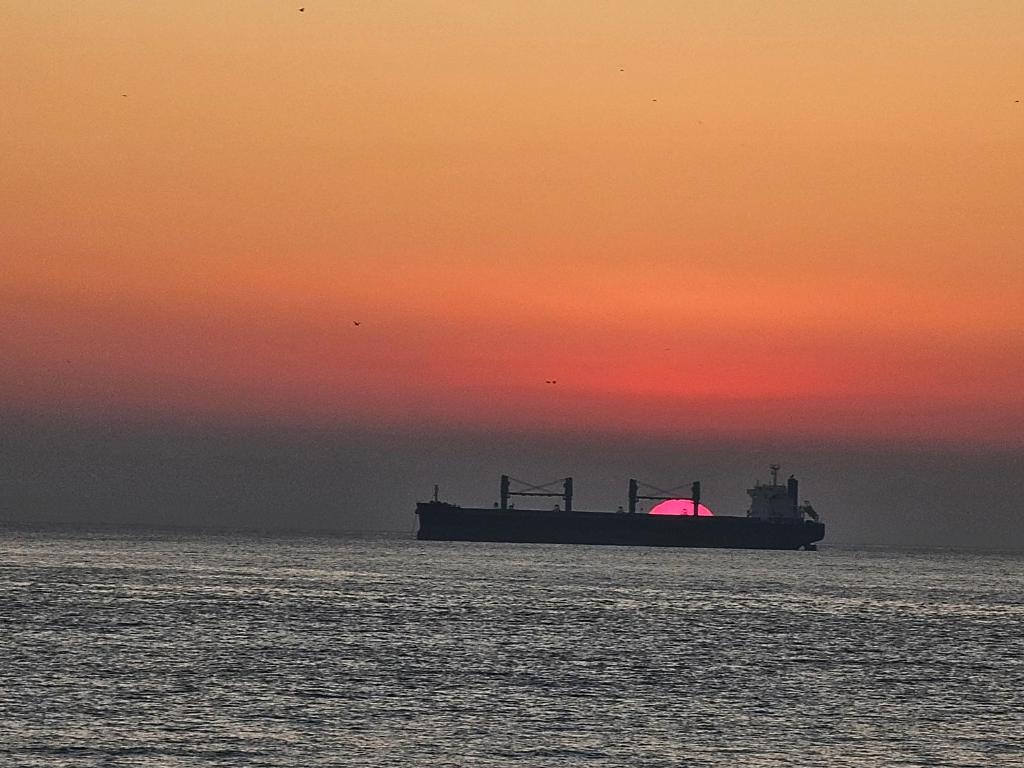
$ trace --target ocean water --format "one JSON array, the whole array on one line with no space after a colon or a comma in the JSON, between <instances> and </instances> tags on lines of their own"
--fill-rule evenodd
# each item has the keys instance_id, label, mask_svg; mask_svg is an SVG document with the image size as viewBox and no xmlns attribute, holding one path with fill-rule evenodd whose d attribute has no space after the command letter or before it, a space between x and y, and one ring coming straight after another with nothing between
<instances>
[{"instance_id":1,"label":"ocean water","mask_svg":"<svg viewBox=\"0 0 1024 768\"><path fill-rule=\"evenodd\" d=\"M0 536L0 766L1024 766L1024 555L953 552L904 552L826 547L815 553L417 542L401 537L332 538L147 532L6 529Z\"/></svg>"}]
</instances>

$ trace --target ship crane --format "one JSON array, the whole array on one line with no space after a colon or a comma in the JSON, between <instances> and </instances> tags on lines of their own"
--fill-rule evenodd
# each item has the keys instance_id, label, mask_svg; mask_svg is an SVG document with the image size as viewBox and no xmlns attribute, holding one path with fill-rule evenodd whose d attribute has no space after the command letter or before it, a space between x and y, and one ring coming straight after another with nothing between
<instances>
[{"instance_id":1,"label":"ship crane","mask_svg":"<svg viewBox=\"0 0 1024 768\"><path fill-rule=\"evenodd\" d=\"M565 512L572 512L573 488L573 479L569 477L540 485L534 485L507 475L502 475L500 483L500 508L504 510L509 509L509 500L510 496L539 497L559 497L563 499ZM512 481L524 487L528 490L510 490ZM561 483L562 488L561 493L551 489Z\"/></svg>"},{"instance_id":2,"label":"ship crane","mask_svg":"<svg viewBox=\"0 0 1024 768\"><path fill-rule=\"evenodd\" d=\"M632 477L629 481L629 504L628 509L629 513L635 513L638 500L655 500L664 501L678 499L679 495L673 495L675 491L679 490L690 484L691 490L690 498L693 502L694 516L697 516L701 497L701 484L699 480L688 484L683 484L667 491L645 484L640 483ZM649 495L640 493L641 486L654 492L659 495Z\"/></svg>"}]
</instances>

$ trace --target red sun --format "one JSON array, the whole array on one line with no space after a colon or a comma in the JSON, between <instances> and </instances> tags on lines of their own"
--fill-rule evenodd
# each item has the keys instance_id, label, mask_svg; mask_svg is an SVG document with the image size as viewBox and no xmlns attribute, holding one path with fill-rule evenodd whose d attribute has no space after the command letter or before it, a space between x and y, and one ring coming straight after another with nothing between
<instances>
[{"instance_id":1,"label":"red sun","mask_svg":"<svg viewBox=\"0 0 1024 768\"><path fill-rule=\"evenodd\" d=\"M693 501L689 499L672 499L661 502L651 509L647 514L656 515L693 515ZM704 505L700 504L697 512L698 516L713 516L712 511Z\"/></svg>"}]
</instances>

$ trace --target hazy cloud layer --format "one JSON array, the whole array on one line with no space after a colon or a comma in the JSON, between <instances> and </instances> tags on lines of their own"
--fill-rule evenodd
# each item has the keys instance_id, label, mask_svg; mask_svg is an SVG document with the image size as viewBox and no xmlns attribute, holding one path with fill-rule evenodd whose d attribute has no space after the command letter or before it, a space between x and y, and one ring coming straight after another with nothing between
<instances>
[{"instance_id":1,"label":"hazy cloud layer","mask_svg":"<svg viewBox=\"0 0 1024 768\"><path fill-rule=\"evenodd\" d=\"M829 542L938 546L1024 548L1024 524L1019 513L1018 479L1024 475L1024 459L1017 453L932 451L922 447L753 444L625 441L597 436L590 439L444 432L380 432L152 425L74 424L6 418L0 431L0 519L8 521L125 524L302 530L415 531L414 502L428 497L436 481L447 499L465 504L491 504L496 498L499 473L540 482L573 475L579 508L610 509L623 502L629 476L664 487L701 479L707 503L719 514L743 514L747 508L745 490L755 478L766 479L768 462L777 461L801 480L801 495L813 502L828 524Z\"/></svg>"}]
</instances>

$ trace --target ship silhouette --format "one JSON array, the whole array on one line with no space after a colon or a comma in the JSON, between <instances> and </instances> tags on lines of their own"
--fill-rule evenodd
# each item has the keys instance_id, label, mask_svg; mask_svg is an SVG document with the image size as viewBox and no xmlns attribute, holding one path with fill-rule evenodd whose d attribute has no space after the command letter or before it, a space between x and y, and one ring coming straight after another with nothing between
<instances>
[{"instance_id":1,"label":"ship silhouette","mask_svg":"<svg viewBox=\"0 0 1024 768\"><path fill-rule=\"evenodd\" d=\"M578 510L573 507L573 481L571 477L541 485L533 485L502 474L500 485L500 500L492 507L465 507L439 500L436 485L433 500L415 505L419 523L417 538L421 540L682 547L811 550L825 537L825 527L812 505L798 503L798 481L791 475L784 485L778 482L779 465L772 464L770 483L756 482L747 492L752 501L745 516L681 514L663 515L638 512L640 501L676 499L672 494L645 486L635 479L629 479L628 506L612 512ZM562 503L548 509L516 508L511 501L512 496L560 498ZM694 512L700 507L701 485L698 481L689 485ZM512 490L513 480L524 489Z\"/></svg>"}]
</instances>

